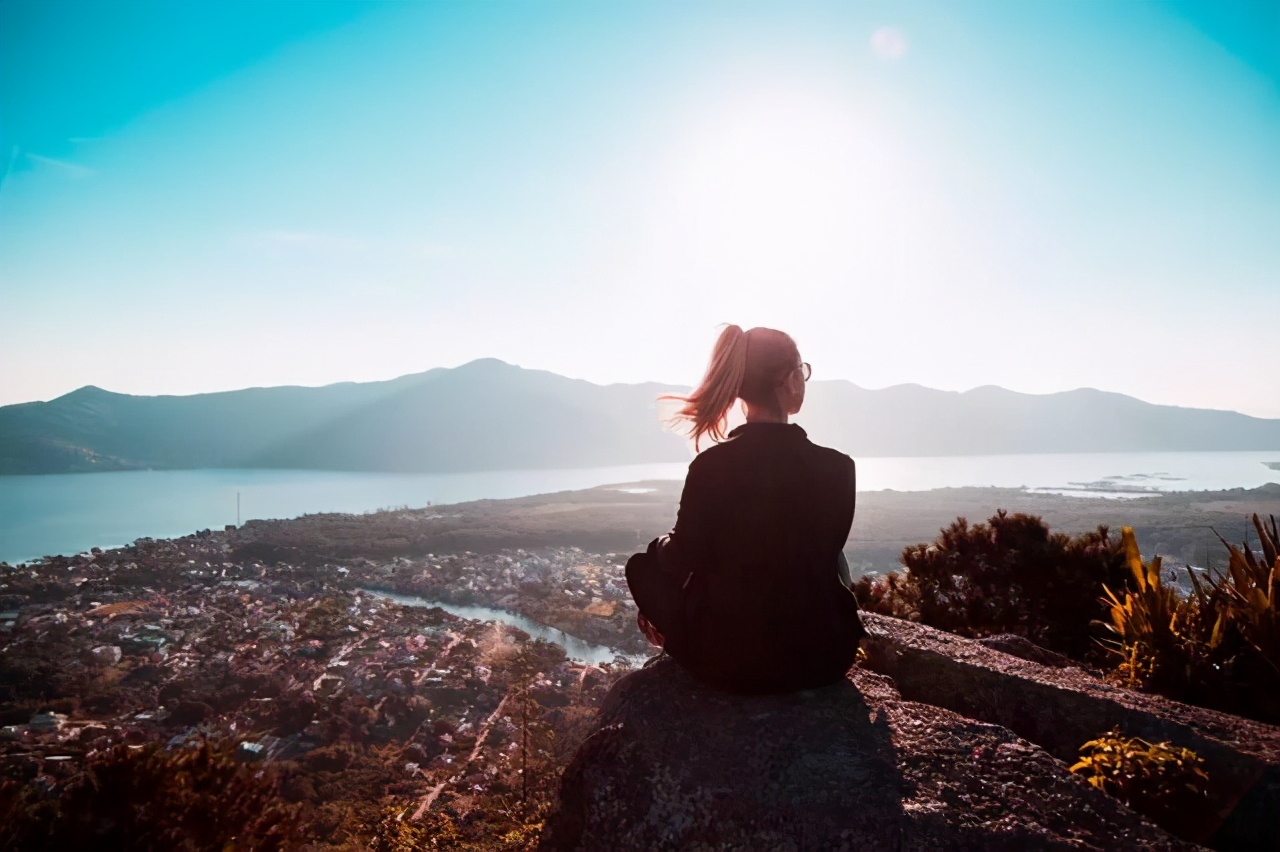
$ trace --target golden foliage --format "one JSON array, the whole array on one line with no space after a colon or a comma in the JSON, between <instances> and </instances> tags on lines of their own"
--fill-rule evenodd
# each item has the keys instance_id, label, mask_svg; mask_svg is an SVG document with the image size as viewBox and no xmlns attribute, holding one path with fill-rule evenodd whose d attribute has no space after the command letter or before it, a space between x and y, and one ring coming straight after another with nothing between
<instances>
[{"instance_id":1,"label":"golden foliage","mask_svg":"<svg viewBox=\"0 0 1280 852\"><path fill-rule=\"evenodd\" d=\"M1132 584L1122 597L1107 586L1103 586L1104 600L1110 607L1111 628L1119 636L1119 643L1112 646L1123 658L1118 671L1132 687L1158 678L1157 668L1169 664L1186 637L1179 632L1179 597L1176 589L1163 582L1159 555L1146 564L1142 560L1133 528L1127 526L1122 528L1122 547Z\"/></svg>"},{"instance_id":2,"label":"golden foliage","mask_svg":"<svg viewBox=\"0 0 1280 852\"><path fill-rule=\"evenodd\" d=\"M1227 572L1219 578L1209 576L1203 583L1192 574L1196 600L1212 625L1208 642L1213 647L1221 643L1229 630L1234 627L1241 637L1276 673L1280 673L1280 555L1277 551L1280 540L1275 516L1270 517L1270 528L1255 513L1251 518L1259 537L1263 555L1261 560L1247 546L1238 548L1219 537L1229 553Z\"/></svg>"},{"instance_id":3,"label":"golden foliage","mask_svg":"<svg viewBox=\"0 0 1280 852\"><path fill-rule=\"evenodd\" d=\"M1069 769L1093 786L1113 796L1136 811L1151 818L1158 824L1182 836L1197 836L1200 832L1202 823L1208 815L1207 804L1208 775L1203 769L1203 761L1194 751L1164 742L1153 744L1142 739L1124 737L1117 728L1109 733L1086 743L1080 748L1081 758Z\"/></svg>"},{"instance_id":4,"label":"golden foliage","mask_svg":"<svg viewBox=\"0 0 1280 852\"><path fill-rule=\"evenodd\" d=\"M1248 546L1236 547L1221 539L1228 550L1227 570L1201 578L1191 571L1192 594L1185 597L1163 580L1159 556L1144 564L1131 527L1123 530L1123 547L1132 582L1122 594L1105 587L1104 602L1110 607L1110 628L1116 639L1106 645L1120 658L1115 672L1124 682L1193 703L1215 707L1270 722L1280 721L1280 557L1277 553L1277 530L1274 516L1267 525L1255 514L1252 519L1261 543L1261 560Z\"/></svg>"}]
</instances>

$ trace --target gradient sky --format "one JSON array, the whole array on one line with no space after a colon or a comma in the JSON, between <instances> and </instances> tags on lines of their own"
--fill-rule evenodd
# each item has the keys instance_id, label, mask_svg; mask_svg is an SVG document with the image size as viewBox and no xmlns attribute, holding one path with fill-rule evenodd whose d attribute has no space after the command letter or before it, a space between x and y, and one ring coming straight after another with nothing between
<instances>
[{"instance_id":1,"label":"gradient sky","mask_svg":"<svg viewBox=\"0 0 1280 852\"><path fill-rule=\"evenodd\" d=\"M0 0L0 404L52 398L86 384L134 394L189 393L249 386L382 379L488 356L594 381L696 381L722 321L790 330L818 378L844 378L869 388L911 382L957 391L989 383L1035 394L1091 386L1157 402L1280 417L1280 7L1276 2L811 2L143 3Z\"/></svg>"}]
</instances>

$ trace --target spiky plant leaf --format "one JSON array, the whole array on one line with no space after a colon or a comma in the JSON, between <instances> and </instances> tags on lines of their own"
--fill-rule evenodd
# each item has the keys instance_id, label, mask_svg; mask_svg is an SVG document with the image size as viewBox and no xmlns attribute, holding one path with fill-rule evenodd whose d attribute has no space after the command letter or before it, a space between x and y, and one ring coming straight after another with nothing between
<instances>
[{"instance_id":1,"label":"spiky plant leaf","mask_svg":"<svg viewBox=\"0 0 1280 852\"><path fill-rule=\"evenodd\" d=\"M1145 590L1147 583L1147 574L1137 543L1134 528L1125 525L1122 529L1122 547L1125 554L1126 563L1135 581L1139 590Z\"/></svg>"}]
</instances>

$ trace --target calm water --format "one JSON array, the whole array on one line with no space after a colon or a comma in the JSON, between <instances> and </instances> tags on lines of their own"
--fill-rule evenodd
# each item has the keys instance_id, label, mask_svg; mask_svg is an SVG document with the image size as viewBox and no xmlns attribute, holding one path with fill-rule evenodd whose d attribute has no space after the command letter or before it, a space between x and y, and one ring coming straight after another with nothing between
<instances>
[{"instance_id":1,"label":"calm water","mask_svg":"<svg viewBox=\"0 0 1280 852\"><path fill-rule=\"evenodd\" d=\"M0 476L0 561L15 563L54 553L76 553L94 546L105 548L121 546L141 537L169 538L237 522L237 494L241 520L283 518L322 512L362 513L387 508L515 497L650 479L682 479L687 465L660 464L567 470L509 471L456 474L400 474L265 470L141 471L33 476Z\"/></svg>"},{"instance_id":2,"label":"calm water","mask_svg":"<svg viewBox=\"0 0 1280 852\"><path fill-rule=\"evenodd\" d=\"M1252 452L1177 452L1044 454L919 458L857 458L859 490L885 490L912 491L965 486L1016 488L1084 496L1113 497L1167 491L1190 491L1253 488L1280 480L1280 470L1269 469L1265 463L1280 463L1280 450Z\"/></svg>"},{"instance_id":3,"label":"calm water","mask_svg":"<svg viewBox=\"0 0 1280 852\"><path fill-rule=\"evenodd\" d=\"M454 474L396 474L261 470L154 471L36 476L0 476L0 561L15 563L53 553L74 553L96 546L107 548L126 544L140 537L172 537L236 522L237 493L240 497L241 519L294 517L315 512L366 512L384 508L458 502L484 498L504 498L652 479L682 480L687 464L658 464L570 470L512 471ZM859 489L913 491L969 486L1019 487L1103 497L1136 496L1154 491L1250 488L1280 480L1280 472L1267 468L1263 462L1280 462L1280 452L1065 454L914 458L858 458Z\"/></svg>"}]
</instances>

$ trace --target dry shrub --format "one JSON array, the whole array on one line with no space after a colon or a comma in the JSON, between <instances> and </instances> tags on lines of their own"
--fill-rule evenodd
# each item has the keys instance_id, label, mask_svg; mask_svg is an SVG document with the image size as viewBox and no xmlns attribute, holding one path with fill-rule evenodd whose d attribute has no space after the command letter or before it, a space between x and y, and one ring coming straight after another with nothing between
<instances>
[{"instance_id":1,"label":"dry shrub","mask_svg":"<svg viewBox=\"0 0 1280 852\"><path fill-rule=\"evenodd\" d=\"M62 785L4 782L0 787L0 847L8 849L260 850L286 849L299 837L301 809L280 799L277 779L270 770L236 761L233 744L204 742L194 747L166 750L154 744L139 748L121 745L91 756L82 770Z\"/></svg>"},{"instance_id":2,"label":"dry shrub","mask_svg":"<svg viewBox=\"0 0 1280 852\"><path fill-rule=\"evenodd\" d=\"M854 593L862 610L911 621L919 612L917 589L905 580L902 574L891 572L883 576L867 574L856 580L853 586Z\"/></svg>"},{"instance_id":3,"label":"dry shrub","mask_svg":"<svg viewBox=\"0 0 1280 852\"><path fill-rule=\"evenodd\" d=\"M314 639L325 641L348 637L352 634L349 629L353 624L350 612L351 601L350 596L341 597L335 596L321 599L309 607L301 617L297 635L301 639Z\"/></svg>"},{"instance_id":4,"label":"dry shrub","mask_svg":"<svg viewBox=\"0 0 1280 852\"><path fill-rule=\"evenodd\" d=\"M361 840L357 848L371 852L420 852L425 849L457 852L530 852L538 847L546 814L545 807L524 811L506 808L492 808L460 820L444 809L430 811L415 821L409 818L417 803L406 802L386 806L362 824Z\"/></svg>"},{"instance_id":5,"label":"dry shrub","mask_svg":"<svg viewBox=\"0 0 1280 852\"><path fill-rule=\"evenodd\" d=\"M492 669L504 668L516 661L520 654L523 642L518 644L515 636L511 635L500 622L493 622L489 629L483 634L478 644L478 662Z\"/></svg>"},{"instance_id":6,"label":"dry shrub","mask_svg":"<svg viewBox=\"0 0 1280 852\"><path fill-rule=\"evenodd\" d=\"M450 832L432 832L433 826L420 821L411 821L408 817L409 806L388 806L383 808L373 817L362 822L359 833L364 839L362 846L370 852L414 852L425 849L457 848L452 842L457 830Z\"/></svg>"}]
</instances>

